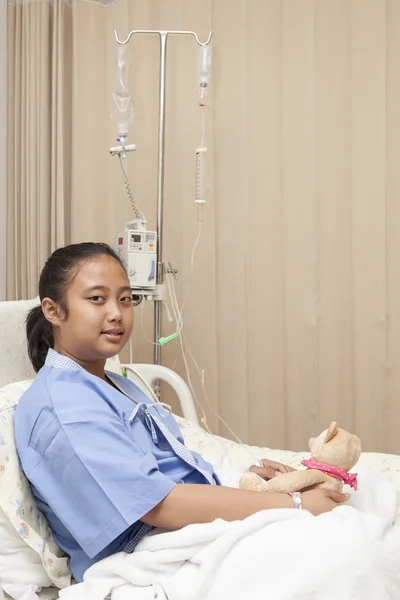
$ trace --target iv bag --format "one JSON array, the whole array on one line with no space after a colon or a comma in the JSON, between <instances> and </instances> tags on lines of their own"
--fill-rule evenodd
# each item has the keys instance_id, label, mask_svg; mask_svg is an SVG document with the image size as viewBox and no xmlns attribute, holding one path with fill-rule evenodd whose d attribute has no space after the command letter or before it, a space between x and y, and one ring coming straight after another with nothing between
<instances>
[{"instance_id":1,"label":"iv bag","mask_svg":"<svg viewBox=\"0 0 400 600\"><path fill-rule=\"evenodd\" d=\"M130 55L128 46L118 44L117 50L116 73L116 81L114 89L112 93L112 118L116 126L118 137L127 137L129 132L129 125L133 123L134 115L134 107L129 87L129 77Z\"/></svg>"},{"instance_id":2,"label":"iv bag","mask_svg":"<svg viewBox=\"0 0 400 600\"><path fill-rule=\"evenodd\" d=\"M207 44L207 45L199 47L198 56L198 78L199 86L201 93L202 98L206 89L209 83L211 77L212 57L212 50L211 43Z\"/></svg>"}]
</instances>

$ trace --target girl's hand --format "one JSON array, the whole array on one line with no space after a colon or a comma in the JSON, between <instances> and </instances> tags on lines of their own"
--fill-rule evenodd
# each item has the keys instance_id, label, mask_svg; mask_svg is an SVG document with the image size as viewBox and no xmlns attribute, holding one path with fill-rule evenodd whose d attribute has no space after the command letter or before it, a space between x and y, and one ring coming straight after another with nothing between
<instances>
[{"instance_id":1,"label":"girl's hand","mask_svg":"<svg viewBox=\"0 0 400 600\"><path fill-rule=\"evenodd\" d=\"M350 494L345 494L332 490L320 488L310 490L306 491L301 494L303 504L303 508L311 513L315 516L317 516L323 513L328 512L347 501L350 497Z\"/></svg>"},{"instance_id":2,"label":"girl's hand","mask_svg":"<svg viewBox=\"0 0 400 600\"><path fill-rule=\"evenodd\" d=\"M290 472L295 471L295 469L286 465L284 465L278 462L265 459L261 459L262 466L253 465L248 470L255 473L264 479L269 480L276 476Z\"/></svg>"}]
</instances>

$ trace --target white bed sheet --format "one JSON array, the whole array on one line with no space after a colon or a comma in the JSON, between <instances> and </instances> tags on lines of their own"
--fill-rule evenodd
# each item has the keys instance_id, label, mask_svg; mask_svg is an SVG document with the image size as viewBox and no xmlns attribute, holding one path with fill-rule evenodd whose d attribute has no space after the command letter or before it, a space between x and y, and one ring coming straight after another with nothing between
<instances>
[{"instance_id":1,"label":"white bed sheet","mask_svg":"<svg viewBox=\"0 0 400 600\"><path fill-rule=\"evenodd\" d=\"M223 462L228 460L231 466L240 470L244 470L255 461L261 458L269 458L297 468L301 466L301 461L309 456L308 452L297 452L261 447L241 445L235 442L207 433L200 427L184 419L177 417L178 422L181 429L187 446L191 449L201 454L205 459L210 461L215 466L221 466ZM368 467L374 471L382 474L400 490L400 455L366 452L361 455L359 464Z\"/></svg>"},{"instance_id":2,"label":"white bed sheet","mask_svg":"<svg viewBox=\"0 0 400 600\"><path fill-rule=\"evenodd\" d=\"M298 468L304 458L310 455L306 452L295 452L273 449L266 447L244 446L223 438L206 433L202 428L184 419L177 417L186 444L190 449L199 453L216 467L220 469L228 465L242 472L260 458L269 458ZM358 464L380 474L393 483L400 493L400 456L378 453L363 453ZM57 589L50 588L42 591L39 595L40 600L55 600L58 596ZM400 526L400 517L397 522Z\"/></svg>"}]
</instances>

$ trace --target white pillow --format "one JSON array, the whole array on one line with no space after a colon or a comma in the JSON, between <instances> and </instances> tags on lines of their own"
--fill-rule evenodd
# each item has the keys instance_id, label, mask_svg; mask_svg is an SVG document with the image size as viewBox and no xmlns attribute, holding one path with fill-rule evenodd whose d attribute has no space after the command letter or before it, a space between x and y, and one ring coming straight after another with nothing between
<instances>
[{"instance_id":1,"label":"white pillow","mask_svg":"<svg viewBox=\"0 0 400 600\"><path fill-rule=\"evenodd\" d=\"M220 468L228 465L243 472L248 469L250 465L255 464L262 458L268 458L286 464L295 468L299 468L303 459L310 456L308 452L295 452L273 449L266 447L259 447L242 444L206 432L202 427L191 422L181 417L175 415L186 445L189 449L198 453L206 460L210 462L215 468Z\"/></svg>"},{"instance_id":2,"label":"white pillow","mask_svg":"<svg viewBox=\"0 0 400 600\"><path fill-rule=\"evenodd\" d=\"M29 547L21 537L16 532L10 521L6 516L3 510L0 509L0 538L1 542L0 561L0 581L4 591L16 600L22 600L23 596L28 592L32 593L41 591L41 588L51 586L52 582L43 567L40 555Z\"/></svg>"},{"instance_id":3,"label":"white pillow","mask_svg":"<svg viewBox=\"0 0 400 600\"><path fill-rule=\"evenodd\" d=\"M14 429L14 416L15 408L20 398L32 382L29 380L22 382L10 384L0 389L0 507L15 533L15 544L24 543L30 551L23 554L20 561L19 568L28 572L32 567L31 559L34 553L43 565L43 577L50 580L58 589L70 585L71 575L68 565L68 561L54 541L50 528L43 514L39 511L29 483L19 467L19 462L15 444ZM0 524L0 540L10 535L10 530L3 530ZM0 560L8 560L3 554L3 550L7 551L0 542ZM38 563L34 562L34 568L38 569ZM18 578L13 584L19 584Z\"/></svg>"}]
</instances>

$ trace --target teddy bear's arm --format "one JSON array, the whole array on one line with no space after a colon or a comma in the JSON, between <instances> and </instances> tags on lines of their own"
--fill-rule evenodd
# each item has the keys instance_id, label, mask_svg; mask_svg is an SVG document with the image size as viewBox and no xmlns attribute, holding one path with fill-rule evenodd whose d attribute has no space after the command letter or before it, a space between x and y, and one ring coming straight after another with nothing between
<instances>
[{"instance_id":1,"label":"teddy bear's arm","mask_svg":"<svg viewBox=\"0 0 400 600\"><path fill-rule=\"evenodd\" d=\"M245 473L242 477L240 483L240 487L244 489L259 491L280 492L288 493L303 490L306 488L325 482L327 478L325 474L318 470L310 469L309 470L295 471L279 475L268 481L264 480L253 472Z\"/></svg>"}]
</instances>

